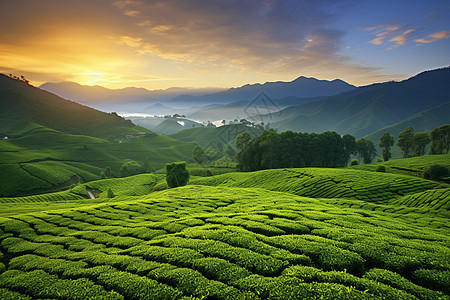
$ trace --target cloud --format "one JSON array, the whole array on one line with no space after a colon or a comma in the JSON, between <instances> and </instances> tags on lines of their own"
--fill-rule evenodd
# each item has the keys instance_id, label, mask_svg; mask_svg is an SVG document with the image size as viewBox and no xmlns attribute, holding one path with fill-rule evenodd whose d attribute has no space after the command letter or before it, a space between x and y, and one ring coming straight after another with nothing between
<instances>
[{"instance_id":1,"label":"cloud","mask_svg":"<svg viewBox=\"0 0 450 300\"><path fill-rule=\"evenodd\" d=\"M389 38L389 42L393 42L396 43L387 49L390 50L402 45L404 45L412 33L416 31L415 29L408 29L402 33L393 37L390 40Z\"/></svg>"},{"instance_id":2,"label":"cloud","mask_svg":"<svg viewBox=\"0 0 450 300\"><path fill-rule=\"evenodd\" d=\"M211 80L213 74L219 80L226 77L235 78L240 74L257 78L276 78L303 75L331 79L348 77L376 75L377 69L353 64L350 58L339 54L345 32L338 30L336 24L342 10L338 8L354 0L324 1L270 0L229 0L225 1L183 0L119 0L113 2L109 0L62 0L58 1L46 0L32 1L16 0L4 2L0 15L3 25L0 35L0 60L6 66L39 74L49 73L62 78L74 78L83 74L100 73L111 82L127 78L136 73L149 74L165 78L198 78Z\"/></svg>"},{"instance_id":3,"label":"cloud","mask_svg":"<svg viewBox=\"0 0 450 300\"><path fill-rule=\"evenodd\" d=\"M335 29L335 22L339 15L332 12L334 7L349 1L305 1L301 2L292 0L277 1L273 0L219 1L183 0L137 1L121 1L116 4L121 10L123 14L129 16L128 11L140 11L132 19L137 27L127 35L128 39L139 41L140 45L130 45L137 53L157 56L162 58L191 64L194 69L210 69L211 67L271 73L278 72L316 72L316 77L327 72L321 67L325 61L329 67L341 68L349 62L349 58L338 54L342 46L341 42L345 32ZM359 69L353 64L354 72L370 72L368 67ZM123 40L122 35L116 40Z\"/></svg>"},{"instance_id":4,"label":"cloud","mask_svg":"<svg viewBox=\"0 0 450 300\"><path fill-rule=\"evenodd\" d=\"M441 31L429 35L425 38L416 39L415 42L420 43L430 43L443 39L449 38L450 36L450 31Z\"/></svg>"},{"instance_id":5,"label":"cloud","mask_svg":"<svg viewBox=\"0 0 450 300\"><path fill-rule=\"evenodd\" d=\"M404 26L396 23L387 23L373 26L361 27L362 30L371 31L371 35L377 36L367 43L378 46L387 44L391 44L386 50L390 50L400 46L405 45L411 34L413 34L417 29L408 29Z\"/></svg>"}]
</instances>

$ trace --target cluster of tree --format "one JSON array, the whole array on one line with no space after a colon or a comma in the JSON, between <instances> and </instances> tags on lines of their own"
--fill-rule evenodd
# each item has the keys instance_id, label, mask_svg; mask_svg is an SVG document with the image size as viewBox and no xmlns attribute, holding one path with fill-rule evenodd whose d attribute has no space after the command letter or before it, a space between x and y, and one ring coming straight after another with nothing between
<instances>
[{"instance_id":1,"label":"cluster of tree","mask_svg":"<svg viewBox=\"0 0 450 300\"><path fill-rule=\"evenodd\" d=\"M325 132L320 134L312 133L296 133L289 131L279 134L272 130L268 130L263 132L260 136L252 140L250 139L248 134L243 133L236 138L236 146L240 151L237 156L237 160L241 171L252 171L275 168L312 167L341 167L347 165L351 155L359 154L365 163L370 163L376 155L375 145L369 140L362 138L356 141L354 137L348 134L341 136L335 132Z\"/></svg>"},{"instance_id":2,"label":"cluster of tree","mask_svg":"<svg viewBox=\"0 0 450 300\"><path fill-rule=\"evenodd\" d=\"M425 154L425 150L426 146L430 143L431 139L427 133L423 132L414 133L414 129L412 127L408 127L403 131L399 133L398 138L397 145L400 149L403 157L405 158L415 156L421 156Z\"/></svg>"},{"instance_id":3,"label":"cluster of tree","mask_svg":"<svg viewBox=\"0 0 450 300\"><path fill-rule=\"evenodd\" d=\"M404 158L415 156L421 156L425 155L427 145L430 144L430 149L429 154L447 154L450 147L450 124L446 124L432 130L430 136L425 132L420 132L414 133L414 128L409 127L399 133L398 137L397 146L399 147ZM382 154L384 161L388 161L391 157L390 149L394 144L394 136L387 132L381 137L379 145L382 150Z\"/></svg>"},{"instance_id":4,"label":"cluster of tree","mask_svg":"<svg viewBox=\"0 0 450 300\"><path fill-rule=\"evenodd\" d=\"M8 77L12 78L12 79L20 81L26 83L28 85L30 85L30 81L28 80L22 75L20 77L10 74L9 73Z\"/></svg>"}]
</instances>

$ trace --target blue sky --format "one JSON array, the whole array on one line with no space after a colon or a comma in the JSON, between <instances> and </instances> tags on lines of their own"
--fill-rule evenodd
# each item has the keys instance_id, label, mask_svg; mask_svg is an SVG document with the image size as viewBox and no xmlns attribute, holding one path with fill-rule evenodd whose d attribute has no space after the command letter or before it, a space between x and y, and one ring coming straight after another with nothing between
<instances>
[{"instance_id":1,"label":"blue sky","mask_svg":"<svg viewBox=\"0 0 450 300\"><path fill-rule=\"evenodd\" d=\"M234 87L249 83L283 80L289 81L301 76L330 80L338 78L356 85L364 85L376 82L405 79L422 71L450 65L450 1L409 1L399 0L385 1L327 0L195 0L57 0L0 0L0 17L2 24L0 35L0 72L24 75L35 84L47 82L73 81L83 84L119 88L130 86L144 87L150 89L163 89L171 87Z\"/></svg>"}]
</instances>

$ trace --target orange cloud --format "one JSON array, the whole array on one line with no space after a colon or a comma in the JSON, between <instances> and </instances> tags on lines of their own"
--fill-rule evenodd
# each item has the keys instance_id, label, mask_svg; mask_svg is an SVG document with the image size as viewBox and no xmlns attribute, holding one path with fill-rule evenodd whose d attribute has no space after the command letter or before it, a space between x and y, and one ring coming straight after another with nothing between
<instances>
[{"instance_id":1,"label":"orange cloud","mask_svg":"<svg viewBox=\"0 0 450 300\"><path fill-rule=\"evenodd\" d=\"M403 32L403 33L394 37L389 40L389 42L393 42L396 44L392 46L387 49L390 50L397 47L405 44L409 37L411 33L412 33L416 30L412 29L410 29Z\"/></svg>"},{"instance_id":2,"label":"orange cloud","mask_svg":"<svg viewBox=\"0 0 450 300\"><path fill-rule=\"evenodd\" d=\"M415 42L422 43L430 43L443 39L449 38L450 36L450 31L441 31L439 32L438 32L428 35L427 40L426 38L416 39Z\"/></svg>"}]
</instances>

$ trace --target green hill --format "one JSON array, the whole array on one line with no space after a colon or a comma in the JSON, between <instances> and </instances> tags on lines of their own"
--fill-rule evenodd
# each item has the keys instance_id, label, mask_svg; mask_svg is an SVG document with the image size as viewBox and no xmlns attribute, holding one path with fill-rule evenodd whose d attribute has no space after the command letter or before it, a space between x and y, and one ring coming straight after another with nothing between
<instances>
[{"instance_id":1,"label":"green hill","mask_svg":"<svg viewBox=\"0 0 450 300\"><path fill-rule=\"evenodd\" d=\"M118 138L122 138L127 134L137 134L140 132L152 133L141 127L135 126L132 122L125 120L114 113L110 114L98 111L71 101L65 100L55 95L41 89L30 86L23 82L12 79L4 75L0 74L0 136L5 136L14 135L16 131L21 130L31 123L38 124L56 130L72 134L81 135L85 135L107 139Z\"/></svg>"},{"instance_id":2,"label":"green hill","mask_svg":"<svg viewBox=\"0 0 450 300\"><path fill-rule=\"evenodd\" d=\"M398 134L408 127L413 127L415 132L431 132L431 130L449 122L450 122L449 115L450 117L450 102L432 108L413 115L397 123L387 126L367 135L366 138L374 142L377 148L381 137L384 133L388 132L394 136L397 142ZM393 158L400 158L401 156L400 150L396 145L392 149Z\"/></svg>"},{"instance_id":3,"label":"green hill","mask_svg":"<svg viewBox=\"0 0 450 300\"><path fill-rule=\"evenodd\" d=\"M156 169L162 168L166 162L190 159L194 144L177 141L165 136L159 136L152 134L139 138L124 140L120 143L111 143L105 140L81 135L72 135L37 125L32 125L18 132L7 140L0 140L0 196L14 196L35 194L61 190L79 181L84 182L100 179L100 173L106 166L110 166L117 175L123 163L128 160L135 160L142 164L147 161L151 168Z\"/></svg>"},{"instance_id":4,"label":"green hill","mask_svg":"<svg viewBox=\"0 0 450 300\"><path fill-rule=\"evenodd\" d=\"M325 201L257 188L240 188L225 186L187 186L137 197L120 196L103 203L85 201L85 206L76 206L72 202L65 208L60 205L58 209L0 218L0 296L16 299L47 298L74 299L200 299L204 298L219 299L449 299L449 226L446 218L417 209L389 211L389 206L378 205L379 211L344 206Z\"/></svg>"},{"instance_id":5,"label":"green hill","mask_svg":"<svg viewBox=\"0 0 450 300\"><path fill-rule=\"evenodd\" d=\"M191 179L190 184L198 185L255 188L263 188L274 191L278 191L313 198L337 198L361 200L381 204L397 203L399 198L406 196L442 188L448 188L448 185L409 176L366 171L347 169L309 168L300 169L283 169L267 170L245 173L228 173L211 177ZM450 199L448 195L441 200L441 207L446 214L450 207Z\"/></svg>"},{"instance_id":6,"label":"green hill","mask_svg":"<svg viewBox=\"0 0 450 300\"><path fill-rule=\"evenodd\" d=\"M0 147L0 196L21 196L59 191L77 182L85 182L99 179L100 171L109 165L117 175L122 164L128 160L136 160L142 164L146 161L154 170L164 166L166 162L189 159L195 144L181 142L167 137L159 136L144 128L137 126L115 114L104 113L58 97L50 93L28 85L24 82L0 74Z\"/></svg>"},{"instance_id":7,"label":"green hill","mask_svg":"<svg viewBox=\"0 0 450 300\"><path fill-rule=\"evenodd\" d=\"M203 147L211 146L216 143L224 145L228 143L234 147L235 147L234 143L236 136L243 132L248 131L252 137L254 137L261 134L263 130L258 128L251 127L241 124L231 124L218 127L202 127L187 129L168 135L170 137L177 140L185 142L194 142L198 144Z\"/></svg>"}]
</instances>

